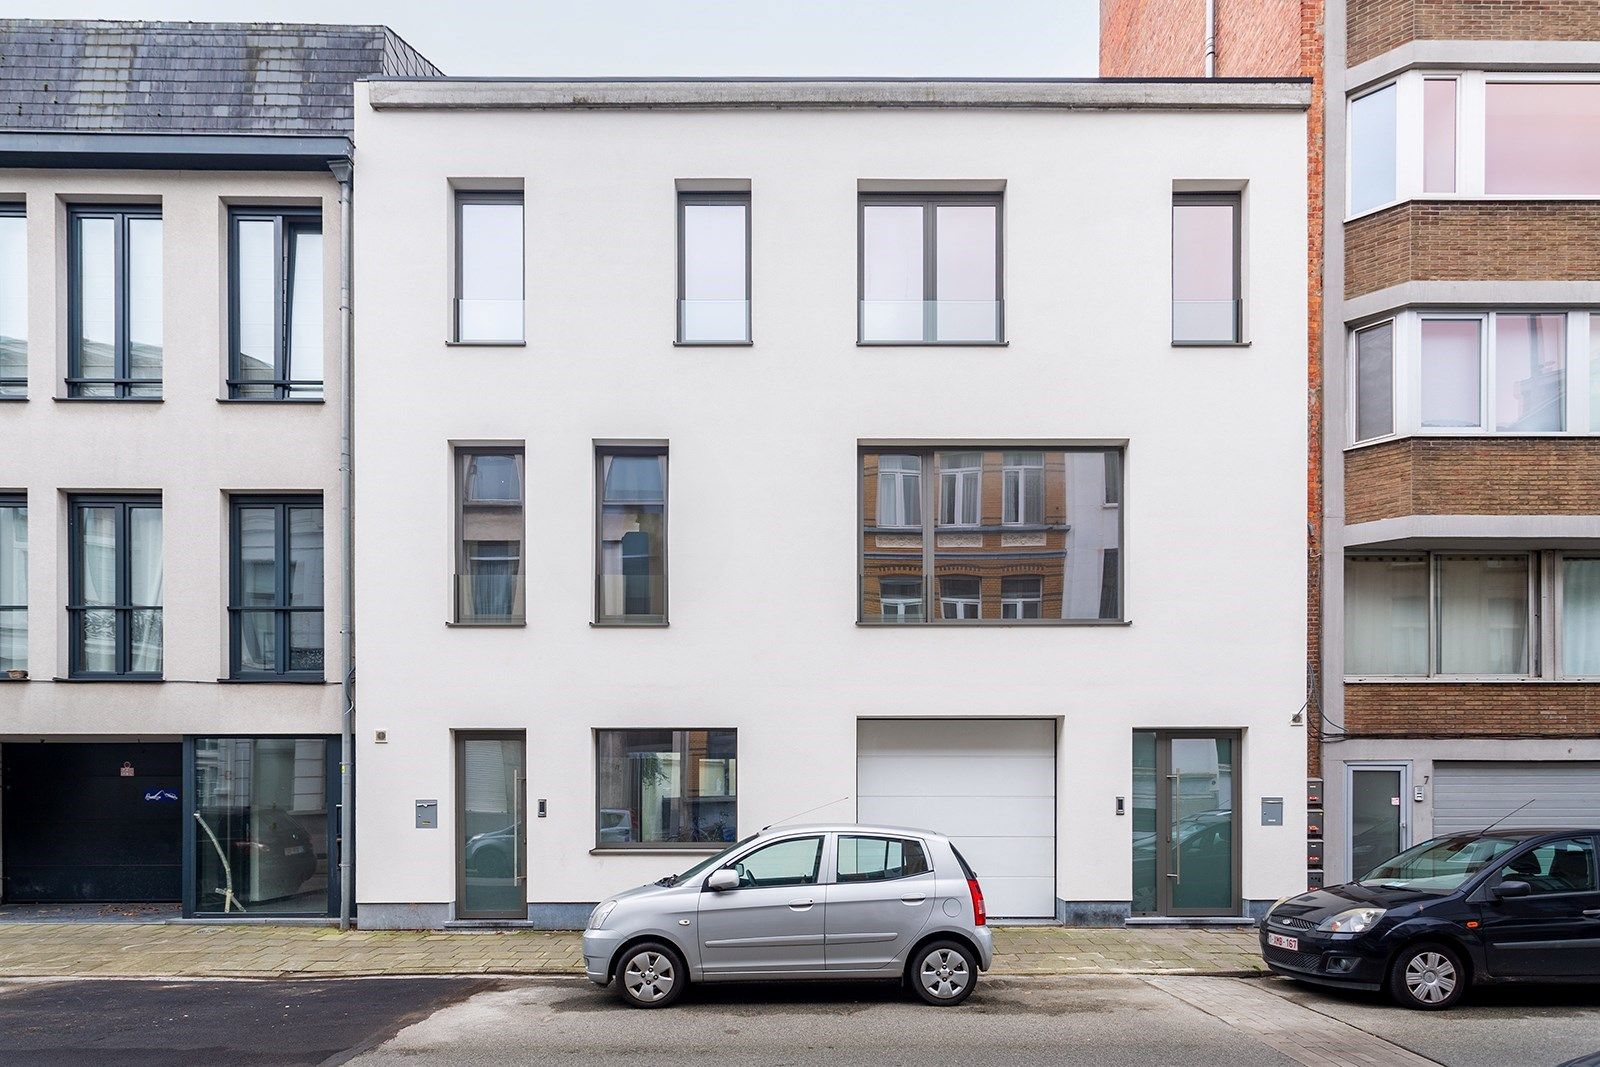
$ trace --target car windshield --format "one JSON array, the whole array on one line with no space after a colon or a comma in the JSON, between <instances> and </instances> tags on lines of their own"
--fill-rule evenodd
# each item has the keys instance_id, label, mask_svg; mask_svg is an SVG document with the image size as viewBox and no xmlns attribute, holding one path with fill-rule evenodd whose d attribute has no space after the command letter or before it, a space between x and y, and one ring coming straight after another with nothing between
<instances>
[{"instance_id":1,"label":"car windshield","mask_svg":"<svg viewBox=\"0 0 1600 1067\"><path fill-rule=\"evenodd\" d=\"M1358 881L1361 886L1403 889L1435 894L1447 894L1459 888L1463 883L1519 844L1524 839L1516 836L1463 836L1437 838L1414 846L1382 864Z\"/></svg>"},{"instance_id":2,"label":"car windshield","mask_svg":"<svg viewBox=\"0 0 1600 1067\"><path fill-rule=\"evenodd\" d=\"M744 846L754 839L758 835L750 835L716 854L698 863L680 874L668 876L660 880L659 884L671 886L681 883L703 873L719 863L732 852Z\"/></svg>"}]
</instances>

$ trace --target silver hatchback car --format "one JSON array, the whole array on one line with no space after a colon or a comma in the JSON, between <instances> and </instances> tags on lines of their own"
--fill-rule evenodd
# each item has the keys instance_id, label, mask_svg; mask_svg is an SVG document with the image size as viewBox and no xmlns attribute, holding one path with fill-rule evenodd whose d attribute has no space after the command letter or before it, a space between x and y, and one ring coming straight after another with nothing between
<instances>
[{"instance_id":1,"label":"silver hatchback car","mask_svg":"<svg viewBox=\"0 0 1600 1067\"><path fill-rule=\"evenodd\" d=\"M609 898L594 908L582 941L588 979L603 987L616 980L622 1000L637 1007L664 1007L676 1001L688 983L749 980L891 978L905 981L922 1000L936 1006L962 1003L992 962L993 946L977 876L946 837L923 830L843 824L768 828L683 872Z\"/></svg>"}]
</instances>

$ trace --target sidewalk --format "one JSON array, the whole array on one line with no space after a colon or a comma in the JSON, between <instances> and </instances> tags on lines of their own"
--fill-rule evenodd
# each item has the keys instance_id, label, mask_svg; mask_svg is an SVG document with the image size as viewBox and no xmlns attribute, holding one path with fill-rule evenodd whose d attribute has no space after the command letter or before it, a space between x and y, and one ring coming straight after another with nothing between
<instances>
[{"instance_id":1,"label":"sidewalk","mask_svg":"<svg viewBox=\"0 0 1600 1067\"><path fill-rule=\"evenodd\" d=\"M461 975L577 975L582 973L579 933L523 930L451 931L339 931L323 927L221 925L0 923L0 977L227 977ZM997 950L993 973L1007 975L1116 974L1238 974L1264 971L1253 929L1096 929L996 926L994 930Z\"/></svg>"}]
</instances>

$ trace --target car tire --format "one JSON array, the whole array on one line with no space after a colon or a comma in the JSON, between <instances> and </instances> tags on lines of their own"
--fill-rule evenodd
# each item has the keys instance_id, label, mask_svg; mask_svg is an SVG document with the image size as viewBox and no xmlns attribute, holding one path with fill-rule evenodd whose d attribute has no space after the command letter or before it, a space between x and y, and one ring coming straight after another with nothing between
<instances>
[{"instance_id":1,"label":"car tire","mask_svg":"<svg viewBox=\"0 0 1600 1067\"><path fill-rule=\"evenodd\" d=\"M1389 971L1388 988L1391 997L1401 1006L1418 1010L1445 1010L1457 1004L1466 991L1471 975L1460 951L1437 942L1406 946L1395 958Z\"/></svg>"},{"instance_id":2,"label":"car tire","mask_svg":"<svg viewBox=\"0 0 1600 1067\"><path fill-rule=\"evenodd\" d=\"M681 996L689 980L686 966L678 952L665 943L650 941L632 946L619 957L616 972L619 995L625 1003L637 1008L660 1008L669 1006Z\"/></svg>"},{"instance_id":3,"label":"car tire","mask_svg":"<svg viewBox=\"0 0 1600 1067\"><path fill-rule=\"evenodd\" d=\"M912 956L905 977L913 992L926 1004L943 1007L960 1004L971 994L978 980L977 962L971 950L955 940L936 940L921 946Z\"/></svg>"}]
</instances>

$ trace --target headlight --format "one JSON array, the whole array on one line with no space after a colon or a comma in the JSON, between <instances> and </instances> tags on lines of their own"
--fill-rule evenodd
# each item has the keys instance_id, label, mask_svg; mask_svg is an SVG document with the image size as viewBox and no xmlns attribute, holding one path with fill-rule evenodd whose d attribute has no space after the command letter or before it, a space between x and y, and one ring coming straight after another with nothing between
<instances>
[{"instance_id":1,"label":"headlight","mask_svg":"<svg viewBox=\"0 0 1600 1067\"><path fill-rule=\"evenodd\" d=\"M1385 913L1385 909L1366 907L1346 910L1322 921L1316 928L1319 932L1338 934L1355 935L1369 930Z\"/></svg>"},{"instance_id":2,"label":"headlight","mask_svg":"<svg viewBox=\"0 0 1600 1067\"><path fill-rule=\"evenodd\" d=\"M614 899L602 903L595 908L590 917L588 924L589 929L600 929L606 920L618 904Z\"/></svg>"}]
</instances>

